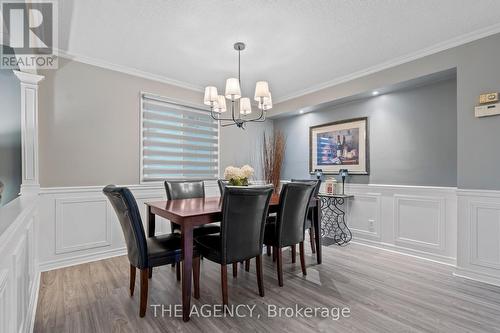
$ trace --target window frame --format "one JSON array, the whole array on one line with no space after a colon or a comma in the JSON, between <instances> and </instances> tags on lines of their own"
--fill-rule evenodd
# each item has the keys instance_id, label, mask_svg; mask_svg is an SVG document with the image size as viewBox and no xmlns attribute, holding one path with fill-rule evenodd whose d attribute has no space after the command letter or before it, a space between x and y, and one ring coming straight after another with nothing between
<instances>
[{"instance_id":1,"label":"window frame","mask_svg":"<svg viewBox=\"0 0 500 333\"><path fill-rule=\"evenodd\" d=\"M144 177L144 126L143 128L144 120L144 99L147 98L188 108L195 109L199 111L206 111L210 116L210 109L203 105L172 98L144 91L140 91L139 101L140 107L139 127L140 129L140 143L139 147L140 151L140 164L139 168L140 176L140 184L143 185L162 186L163 181L153 180L145 180ZM217 122L217 177L220 177L220 139L221 129L220 122ZM214 181L211 179L199 179L206 182L209 181ZM183 178L175 178L181 180Z\"/></svg>"}]
</instances>

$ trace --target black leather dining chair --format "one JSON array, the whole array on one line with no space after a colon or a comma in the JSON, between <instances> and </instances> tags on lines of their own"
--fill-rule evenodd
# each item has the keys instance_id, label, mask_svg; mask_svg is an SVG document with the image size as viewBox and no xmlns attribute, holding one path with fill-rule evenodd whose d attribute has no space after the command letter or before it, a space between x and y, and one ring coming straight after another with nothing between
<instances>
[{"instance_id":1,"label":"black leather dining chair","mask_svg":"<svg viewBox=\"0 0 500 333\"><path fill-rule=\"evenodd\" d=\"M227 185L228 185L228 181L223 179L218 179L217 181L221 197L224 195L224 190Z\"/></svg>"},{"instance_id":2,"label":"black leather dining chair","mask_svg":"<svg viewBox=\"0 0 500 333\"><path fill-rule=\"evenodd\" d=\"M305 229L309 231L309 233L311 248L312 253L315 253L315 237L314 222L313 224L314 219L314 215L312 209L309 209L309 210L305 224ZM317 198L320 190L321 184L321 180L301 179L291 179L291 182L312 183L316 185L314 190L313 197Z\"/></svg>"},{"instance_id":3,"label":"black leather dining chair","mask_svg":"<svg viewBox=\"0 0 500 333\"><path fill-rule=\"evenodd\" d=\"M146 312L148 293L148 272L154 267L165 265L181 261L181 240L178 234L170 234L146 238L141 218L137 204L133 195L129 189L125 187L118 187L114 185L108 185L102 191L106 195L114 209L120 223L124 236L126 244L128 257L130 264L130 296L133 296L135 285L136 269L140 269L140 317L144 317ZM199 256L195 254L193 260L193 274L195 279L199 278ZM195 297L199 297L199 280L195 280Z\"/></svg>"},{"instance_id":4,"label":"black leather dining chair","mask_svg":"<svg viewBox=\"0 0 500 333\"><path fill-rule=\"evenodd\" d=\"M304 243L305 223L309 208L309 204L314 192L315 184L311 183L303 183L294 182L284 184L280 193L280 200L276 222L266 223L265 227L264 244L273 247L273 252L276 253L278 280L279 286L283 286L282 255L282 248L299 244L302 273L306 275L304 248L303 241Z\"/></svg>"},{"instance_id":5,"label":"black leather dining chair","mask_svg":"<svg viewBox=\"0 0 500 333\"><path fill-rule=\"evenodd\" d=\"M175 200L197 198L205 198L205 189L203 180L189 181L170 181L168 180L164 182L166 194L168 200ZM202 235L216 233L220 232L220 227L215 224L209 224L205 225L202 225L194 229L193 232L194 237ZM180 226L174 223L171 223L172 232L180 232Z\"/></svg>"},{"instance_id":6,"label":"black leather dining chair","mask_svg":"<svg viewBox=\"0 0 500 333\"><path fill-rule=\"evenodd\" d=\"M182 180L167 180L164 182L167 199L170 200L174 200L198 198L205 198L205 191L204 182L201 180L186 181ZM220 227L217 225L212 223L196 227L193 231L193 237L197 237L203 235L216 233L220 233ZM180 233L180 226L171 222L171 227L172 233ZM173 266L176 265L176 270L177 280L180 281L181 277L181 267L173 262ZM151 270L150 275L151 277L152 272Z\"/></svg>"},{"instance_id":7,"label":"black leather dining chair","mask_svg":"<svg viewBox=\"0 0 500 333\"><path fill-rule=\"evenodd\" d=\"M216 234L201 236L195 239L196 246L202 256L221 265L221 280L223 304L228 305L227 278L227 265L236 263L256 258L257 276L259 295L264 296L262 268L262 261L261 257L264 233L264 227L268 212L270 199L273 191L272 187L267 186L259 187L238 187L226 186L222 203L222 217L220 234Z\"/></svg>"}]
</instances>

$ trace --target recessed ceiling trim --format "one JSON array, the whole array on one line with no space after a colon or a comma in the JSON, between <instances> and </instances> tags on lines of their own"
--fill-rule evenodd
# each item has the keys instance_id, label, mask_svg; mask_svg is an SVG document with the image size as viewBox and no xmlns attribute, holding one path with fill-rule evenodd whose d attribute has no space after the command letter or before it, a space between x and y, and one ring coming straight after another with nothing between
<instances>
[{"instance_id":1,"label":"recessed ceiling trim","mask_svg":"<svg viewBox=\"0 0 500 333\"><path fill-rule=\"evenodd\" d=\"M98 59L80 55L68 53L69 52L59 49L56 54L60 57L79 62L98 67L119 72L130 75L163 83L198 92L203 92L203 87L197 85L184 82L173 79L160 75L144 71L131 67L119 65L111 63Z\"/></svg>"},{"instance_id":2,"label":"recessed ceiling trim","mask_svg":"<svg viewBox=\"0 0 500 333\"><path fill-rule=\"evenodd\" d=\"M406 63L443 51L483 38L499 33L500 33L500 23L486 28L477 30L473 32L462 35L434 45L402 57L395 58L386 62L337 78L333 80L312 86L312 87L295 92L276 99L275 104L285 102L300 97L356 79L387 69Z\"/></svg>"}]
</instances>

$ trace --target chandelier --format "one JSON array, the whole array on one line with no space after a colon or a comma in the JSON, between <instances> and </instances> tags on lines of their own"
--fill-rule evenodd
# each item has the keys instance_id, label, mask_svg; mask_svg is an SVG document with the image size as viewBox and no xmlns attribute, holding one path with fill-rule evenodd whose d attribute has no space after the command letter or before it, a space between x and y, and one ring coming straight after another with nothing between
<instances>
[{"instance_id":1,"label":"chandelier","mask_svg":"<svg viewBox=\"0 0 500 333\"><path fill-rule=\"evenodd\" d=\"M216 86L207 86L205 89L204 100L204 104L210 106L210 110L212 118L220 122L222 127L231 126L235 125L240 128L244 129L246 124L250 122L264 122L266 118L266 111L272 108L272 98L269 89L268 82L259 80L256 84L254 99L257 103L258 112L257 116L252 117L252 104L250 98L246 97L242 97L241 90L241 81L240 77L241 65L241 53L245 48L245 44L241 42L234 43L234 48L238 53L238 78L227 78L224 95L218 95ZM230 103L230 107L231 115L226 117L221 116L227 111L226 104L226 98ZM221 123L228 120L231 123Z\"/></svg>"}]
</instances>

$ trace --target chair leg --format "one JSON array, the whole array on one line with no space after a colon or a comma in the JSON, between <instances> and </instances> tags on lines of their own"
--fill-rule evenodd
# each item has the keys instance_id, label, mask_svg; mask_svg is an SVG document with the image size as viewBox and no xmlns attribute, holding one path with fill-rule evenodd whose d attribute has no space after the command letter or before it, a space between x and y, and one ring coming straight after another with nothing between
<instances>
[{"instance_id":1,"label":"chair leg","mask_svg":"<svg viewBox=\"0 0 500 333\"><path fill-rule=\"evenodd\" d=\"M314 229L311 227L309 230L310 241L311 245L311 250L313 254L316 253L315 246L315 240Z\"/></svg>"},{"instance_id":2,"label":"chair leg","mask_svg":"<svg viewBox=\"0 0 500 333\"><path fill-rule=\"evenodd\" d=\"M228 295L227 276L227 267L224 263L224 265L221 265L221 279L222 295L223 305L228 305Z\"/></svg>"},{"instance_id":3,"label":"chair leg","mask_svg":"<svg viewBox=\"0 0 500 333\"><path fill-rule=\"evenodd\" d=\"M266 250L267 256L271 256L272 253L271 246L267 245L266 248Z\"/></svg>"},{"instance_id":4,"label":"chair leg","mask_svg":"<svg viewBox=\"0 0 500 333\"><path fill-rule=\"evenodd\" d=\"M177 281L181 281L181 262L177 262L176 267L176 275Z\"/></svg>"},{"instance_id":5,"label":"chair leg","mask_svg":"<svg viewBox=\"0 0 500 333\"><path fill-rule=\"evenodd\" d=\"M304 247L304 242L300 242L299 245L300 258L301 266L302 271L303 275L307 275L305 262Z\"/></svg>"},{"instance_id":6,"label":"chair leg","mask_svg":"<svg viewBox=\"0 0 500 333\"><path fill-rule=\"evenodd\" d=\"M233 263L232 265L233 277L235 277L236 279L237 275L238 267L237 263Z\"/></svg>"},{"instance_id":7,"label":"chair leg","mask_svg":"<svg viewBox=\"0 0 500 333\"><path fill-rule=\"evenodd\" d=\"M140 307L140 317L144 317L146 312L147 307L148 289L148 278L149 270L150 269L147 268L140 270L140 282L141 286Z\"/></svg>"},{"instance_id":8,"label":"chair leg","mask_svg":"<svg viewBox=\"0 0 500 333\"><path fill-rule=\"evenodd\" d=\"M153 272L153 268L151 267L148 271L148 278L151 279L152 277Z\"/></svg>"},{"instance_id":9,"label":"chair leg","mask_svg":"<svg viewBox=\"0 0 500 333\"><path fill-rule=\"evenodd\" d=\"M292 245L291 248L292 263L296 263L296 245Z\"/></svg>"},{"instance_id":10,"label":"chair leg","mask_svg":"<svg viewBox=\"0 0 500 333\"><path fill-rule=\"evenodd\" d=\"M247 259L245 263L245 271L249 272L250 268L250 259Z\"/></svg>"},{"instance_id":11,"label":"chair leg","mask_svg":"<svg viewBox=\"0 0 500 333\"><path fill-rule=\"evenodd\" d=\"M132 297L134 293L135 284L136 274L136 267L132 265L130 265L130 296Z\"/></svg>"},{"instance_id":12,"label":"chair leg","mask_svg":"<svg viewBox=\"0 0 500 333\"><path fill-rule=\"evenodd\" d=\"M256 264L257 280L258 284L259 294L261 297L264 297L263 275L262 272L262 259L261 255L258 255L256 258Z\"/></svg>"},{"instance_id":13,"label":"chair leg","mask_svg":"<svg viewBox=\"0 0 500 333\"><path fill-rule=\"evenodd\" d=\"M282 287L283 285L283 279L282 260L282 248L278 247L275 247L276 250L277 248L277 264L278 282L279 286Z\"/></svg>"},{"instance_id":14,"label":"chair leg","mask_svg":"<svg viewBox=\"0 0 500 333\"><path fill-rule=\"evenodd\" d=\"M277 247L275 246L272 247L273 257L273 262L276 262L277 258Z\"/></svg>"},{"instance_id":15,"label":"chair leg","mask_svg":"<svg viewBox=\"0 0 500 333\"><path fill-rule=\"evenodd\" d=\"M194 291L194 298L199 300L200 296L200 258L198 255L197 257L193 257L193 271Z\"/></svg>"}]
</instances>

